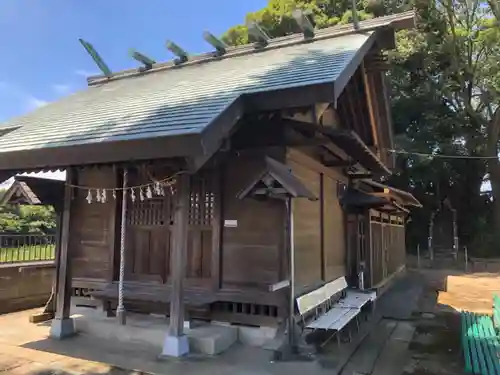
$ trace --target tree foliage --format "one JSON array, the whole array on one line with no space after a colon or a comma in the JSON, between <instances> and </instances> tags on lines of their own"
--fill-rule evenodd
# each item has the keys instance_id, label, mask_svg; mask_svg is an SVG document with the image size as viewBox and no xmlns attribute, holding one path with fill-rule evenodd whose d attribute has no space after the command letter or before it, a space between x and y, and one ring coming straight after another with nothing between
<instances>
[{"instance_id":1,"label":"tree foliage","mask_svg":"<svg viewBox=\"0 0 500 375\"><path fill-rule=\"evenodd\" d=\"M397 50L388 52L391 68L388 73L391 79L392 94L391 101L397 148L413 153L398 155L396 172L391 181L396 186L412 191L424 204L424 208L413 213L409 236L411 244L426 243L430 216L447 201L457 210L459 235L462 244L476 244L472 251L484 250L500 254L500 248L494 246L493 233L500 233L500 166L498 162L500 131L500 6L497 1L460 0L416 1L367 0L357 2L358 18L363 19L396 13L414 8L418 15L416 29L399 32L397 36ZM246 21L257 21L273 38L299 31L291 16L293 9L312 10L317 28L351 22L352 12L350 8L351 1L337 0L270 0L265 8L247 15ZM229 44L236 45L251 42L245 25L238 25L227 31L222 38ZM491 194L482 192L485 182L491 182ZM435 155L431 157L417 156L414 152ZM442 157L438 155L450 155L456 158ZM476 159L463 157L481 157Z\"/></svg>"}]
</instances>

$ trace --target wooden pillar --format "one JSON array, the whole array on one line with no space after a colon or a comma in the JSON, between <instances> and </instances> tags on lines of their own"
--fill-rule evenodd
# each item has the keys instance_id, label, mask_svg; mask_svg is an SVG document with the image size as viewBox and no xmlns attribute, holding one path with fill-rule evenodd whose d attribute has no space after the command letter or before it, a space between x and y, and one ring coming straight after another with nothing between
<instances>
[{"instance_id":1,"label":"wooden pillar","mask_svg":"<svg viewBox=\"0 0 500 375\"><path fill-rule=\"evenodd\" d=\"M74 183L74 172L70 167L66 172L66 183L64 191L64 200L61 224L61 236L59 240L59 263L57 269L57 286L56 309L50 332L50 336L54 338L61 339L75 334L74 324L70 316L71 294L71 283L72 279L71 274L71 256L69 246L69 239L72 193L72 189L68 184Z\"/></svg>"},{"instance_id":2,"label":"wooden pillar","mask_svg":"<svg viewBox=\"0 0 500 375\"><path fill-rule=\"evenodd\" d=\"M226 175L221 172L221 166L216 166L217 170L215 171L212 183L212 187L214 196L214 207L212 223L212 258L211 271L212 285L214 290L220 290L222 281L221 268L221 251L222 223L222 197L223 179Z\"/></svg>"},{"instance_id":3,"label":"wooden pillar","mask_svg":"<svg viewBox=\"0 0 500 375\"><path fill-rule=\"evenodd\" d=\"M185 276L187 245L188 237L188 224L190 192L189 175L185 174L181 174L177 179L177 196L174 215L174 223L172 244L171 267L171 285L170 308L170 320L168 332L163 345L162 355L169 356L179 357L189 353L188 337L183 334L184 320L183 281Z\"/></svg>"}]
</instances>

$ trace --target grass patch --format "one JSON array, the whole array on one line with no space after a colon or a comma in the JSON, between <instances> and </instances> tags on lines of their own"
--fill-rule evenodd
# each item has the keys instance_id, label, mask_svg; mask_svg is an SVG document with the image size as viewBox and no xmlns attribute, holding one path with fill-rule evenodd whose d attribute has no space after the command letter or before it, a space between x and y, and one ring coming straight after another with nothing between
<instances>
[{"instance_id":1,"label":"grass patch","mask_svg":"<svg viewBox=\"0 0 500 375\"><path fill-rule=\"evenodd\" d=\"M55 245L51 244L42 244L38 245L29 245L13 248L0 248L0 263L26 262L33 261L38 261L51 260L55 259Z\"/></svg>"}]
</instances>

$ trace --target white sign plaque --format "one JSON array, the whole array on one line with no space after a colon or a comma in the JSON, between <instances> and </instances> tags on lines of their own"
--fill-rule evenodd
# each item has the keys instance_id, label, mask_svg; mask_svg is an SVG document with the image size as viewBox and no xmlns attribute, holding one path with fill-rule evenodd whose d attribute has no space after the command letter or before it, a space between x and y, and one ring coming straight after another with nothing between
<instances>
[{"instance_id":1,"label":"white sign plaque","mask_svg":"<svg viewBox=\"0 0 500 375\"><path fill-rule=\"evenodd\" d=\"M224 227L230 227L234 228L238 226L238 224L237 220L224 220Z\"/></svg>"}]
</instances>

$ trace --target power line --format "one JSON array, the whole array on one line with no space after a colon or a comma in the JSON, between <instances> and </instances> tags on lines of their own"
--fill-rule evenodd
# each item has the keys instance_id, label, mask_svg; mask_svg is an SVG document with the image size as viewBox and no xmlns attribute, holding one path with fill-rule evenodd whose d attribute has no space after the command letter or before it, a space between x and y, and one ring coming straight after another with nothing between
<instances>
[{"instance_id":1,"label":"power line","mask_svg":"<svg viewBox=\"0 0 500 375\"><path fill-rule=\"evenodd\" d=\"M411 151L401 150L387 149L386 151L390 153L397 154L412 155L430 158L438 158L461 159L472 159L481 160L494 159L498 159L498 156L480 156L458 155L452 155L436 154L416 152Z\"/></svg>"}]
</instances>

